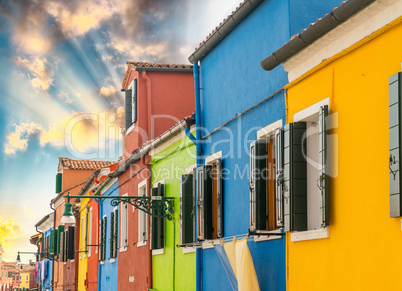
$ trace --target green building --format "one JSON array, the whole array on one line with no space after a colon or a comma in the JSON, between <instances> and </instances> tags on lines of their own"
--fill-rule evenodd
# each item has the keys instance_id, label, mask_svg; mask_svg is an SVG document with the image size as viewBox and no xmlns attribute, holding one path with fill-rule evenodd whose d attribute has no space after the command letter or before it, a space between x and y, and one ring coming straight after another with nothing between
<instances>
[{"instance_id":1,"label":"green building","mask_svg":"<svg viewBox=\"0 0 402 291\"><path fill-rule=\"evenodd\" d=\"M150 151L152 170L152 196L175 197L174 207L175 211L171 220L164 218L159 218L151 217L151 237L153 276L153 290L165 291L182 290L190 291L196 289L196 261L195 248L192 247L193 237L193 217L191 214L193 207L192 199L193 195L192 182L192 174L196 164L196 147L186 134L183 126L179 133L174 135L172 134L163 142ZM190 132L195 130L192 125ZM185 196L183 201L181 195Z\"/></svg>"}]
</instances>

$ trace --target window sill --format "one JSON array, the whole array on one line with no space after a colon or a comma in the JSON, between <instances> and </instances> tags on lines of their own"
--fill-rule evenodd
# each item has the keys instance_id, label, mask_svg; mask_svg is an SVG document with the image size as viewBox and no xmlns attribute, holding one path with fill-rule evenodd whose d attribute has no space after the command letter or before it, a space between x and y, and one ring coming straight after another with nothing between
<instances>
[{"instance_id":1,"label":"window sill","mask_svg":"<svg viewBox=\"0 0 402 291\"><path fill-rule=\"evenodd\" d=\"M285 235L274 235L282 233L282 228L280 228L278 229L272 230L262 233L254 235L254 242L261 242L265 241L281 239Z\"/></svg>"},{"instance_id":2,"label":"window sill","mask_svg":"<svg viewBox=\"0 0 402 291\"><path fill-rule=\"evenodd\" d=\"M152 250L152 255L159 255L164 254L164 248L160 249Z\"/></svg>"},{"instance_id":3,"label":"window sill","mask_svg":"<svg viewBox=\"0 0 402 291\"><path fill-rule=\"evenodd\" d=\"M183 247L182 250L183 254L189 253L193 253L196 252L196 248L194 247Z\"/></svg>"},{"instance_id":4,"label":"window sill","mask_svg":"<svg viewBox=\"0 0 402 291\"><path fill-rule=\"evenodd\" d=\"M202 242L202 248L205 249L209 249L214 248L215 243L216 244L220 244L221 240L219 239L216 239L212 240L207 240Z\"/></svg>"},{"instance_id":5,"label":"window sill","mask_svg":"<svg viewBox=\"0 0 402 291\"><path fill-rule=\"evenodd\" d=\"M104 265L106 263L104 261L100 261L100 265Z\"/></svg>"},{"instance_id":6,"label":"window sill","mask_svg":"<svg viewBox=\"0 0 402 291\"><path fill-rule=\"evenodd\" d=\"M132 132L135 127L135 123L133 123L127 130L125 134L126 136Z\"/></svg>"},{"instance_id":7,"label":"window sill","mask_svg":"<svg viewBox=\"0 0 402 291\"><path fill-rule=\"evenodd\" d=\"M127 247L122 247L124 248L120 248L119 251L120 252L126 252L127 251Z\"/></svg>"},{"instance_id":8,"label":"window sill","mask_svg":"<svg viewBox=\"0 0 402 291\"><path fill-rule=\"evenodd\" d=\"M145 245L147 245L146 240L145 242L143 241L139 242L137 242L137 247L147 246Z\"/></svg>"},{"instance_id":9,"label":"window sill","mask_svg":"<svg viewBox=\"0 0 402 291\"><path fill-rule=\"evenodd\" d=\"M328 238L330 237L329 228L327 228L329 227L325 228L313 230L306 231L296 232L291 233L291 242L304 241L308 240L323 239Z\"/></svg>"},{"instance_id":10,"label":"window sill","mask_svg":"<svg viewBox=\"0 0 402 291\"><path fill-rule=\"evenodd\" d=\"M111 258L110 261L110 263L115 263L116 262L116 258Z\"/></svg>"}]
</instances>

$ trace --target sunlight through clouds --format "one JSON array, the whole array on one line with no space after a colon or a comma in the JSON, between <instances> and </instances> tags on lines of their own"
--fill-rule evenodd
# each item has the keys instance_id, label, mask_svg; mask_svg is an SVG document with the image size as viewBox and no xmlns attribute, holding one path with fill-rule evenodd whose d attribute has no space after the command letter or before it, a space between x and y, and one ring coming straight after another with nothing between
<instances>
[{"instance_id":1,"label":"sunlight through clouds","mask_svg":"<svg viewBox=\"0 0 402 291\"><path fill-rule=\"evenodd\" d=\"M11 247L12 245L12 241L18 238L21 234L21 226L17 223L13 219L5 220L0 216L0 244L5 248Z\"/></svg>"}]
</instances>

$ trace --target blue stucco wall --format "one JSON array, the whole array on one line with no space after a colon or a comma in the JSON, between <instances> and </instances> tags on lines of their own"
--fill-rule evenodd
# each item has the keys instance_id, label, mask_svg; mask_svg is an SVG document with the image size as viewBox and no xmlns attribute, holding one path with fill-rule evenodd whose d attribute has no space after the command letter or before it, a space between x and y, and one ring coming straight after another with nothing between
<instances>
[{"instance_id":1,"label":"blue stucco wall","mask_svg":"<svg viewBox=\"0 0 402 291\"><path fill-rule=\"evenodd\" d=\"M205 130L203 135L213 130L246 109L264 99L283 87L288 82L287 74L281 65L268 73L259 66L261 61L289 40L291 35L299 33L310 24L327 13L340 4L340 0L321 1L317 0L306 1L296 0L265 0L209 53L200 61L201 110L202 124ZM256 131L282 118L282 124L286 123L284 91L280 91L270 99L230 123L224 128L214 133L203 142L203 158L219 151L223 153L223 166L226 172L225 179L223 183L224 191L223 205L224 209L224 237L247 234L249 226L249 144L257 138ZM261 290L286 290L286 281L285 238L261 242L248 241ZM230 290L229 282L214 249L207 249L202 252L203 271L202 278L203 290Z\"/></svg>"},{"instance_id":2,"label":"blue stucco wall","mask_svg":"<svg viewBox=\"0 0 402 291\"><path fill-rule=\"evenodd\" d=\"M112 213L115 207L111 206L110 199L104 199L100 207L100 219L105 215L107 216L107 223L106 246L106 258L103 264L100 264L100 271L98 281L98 290L106 291L118 289L118 263L119 251L117 252L117 256L112 263L110 257L110 243L111 235L110 231L111 211ZM118 196L118 179L110 187L102 196ZM117 233L118 239L118 247L119 245L119 232ZM120 208L119 210L119 220L120 218Z\"/></svg>"},{"instance_id":3,"label":"blue stucco wall","mask_svg":"<svg viewBox=\"0 0 402 291\"><path fill-rule=\"evenodd\" d=\"M47 274L44 280L42 281L41 290L52 290L52 283L51 283L53 279L53 262L50 260L45 259L44 261L46 265L47 273ZM49 236L50 236L51 231L54 229L53 227L43 233L43 237L45 238Z\"/></svg>"}]
</instances>

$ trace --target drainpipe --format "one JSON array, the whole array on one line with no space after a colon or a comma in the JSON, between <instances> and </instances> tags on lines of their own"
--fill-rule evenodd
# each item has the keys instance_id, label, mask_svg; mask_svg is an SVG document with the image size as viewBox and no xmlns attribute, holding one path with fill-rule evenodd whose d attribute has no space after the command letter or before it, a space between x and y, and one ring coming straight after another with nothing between
<instances>
[{"instance_id":1,"label":"drainpipe","mask_svg":"<svg viewBox=\"0 0 402 291\"><path fill-rule=\"evenodd\" d=\"M195 92L196 126L196 164L197 168L202 166L202 156L201 133L201 129L202 123L201 119L200 96L200 80L198 62L194 62L193 66L193 70L195 85ZM196 291L202 291L202 249L197 247L196 252ZM196 231L196 240L198 236L197 218L195 223ZM196 202L198 199L198 193L196 193Z\"/></svg>"}]
</instances>

